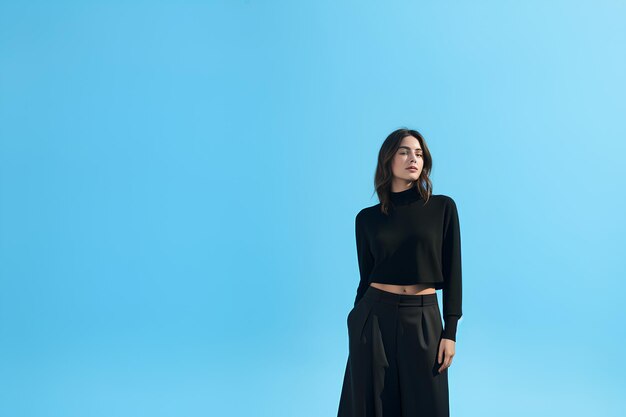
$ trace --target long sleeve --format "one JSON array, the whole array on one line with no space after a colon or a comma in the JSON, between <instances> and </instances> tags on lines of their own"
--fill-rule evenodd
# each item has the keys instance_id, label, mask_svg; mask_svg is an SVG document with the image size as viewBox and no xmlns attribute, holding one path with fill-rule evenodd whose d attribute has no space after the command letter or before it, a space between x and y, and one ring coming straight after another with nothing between
<instances>
[{"instance_id":1,"label":"long sleeve","mask_svg":"<svg viewBox=\"0 0 626 417\"><path fill-rule=\"evenodd\" d=\"M356 215L355 224L355 232L358 264L360 275L360 281L358 286L354 303L354 307L359 302L369 285L369 276L374 265L374 259L369 246L366 235L363 228L363 223L362 212Z\"/></svg>"},{"instance_id":2,"label":"long sleeve","mask_svg":"<svg viewBox=\"0 0 626 417\"><path fill-rule=\"evenodd\" d=\"M442 337L456 341L456 334L458 321L462 315L462 273L461 250L461 241L459 219L457 207L453 199L449 198L448 204L446 204L444 219L444 226L442 250L442 271L444 280L443 291L443 312L445 324L445 328Z\"/></svg>"}]
</instances>

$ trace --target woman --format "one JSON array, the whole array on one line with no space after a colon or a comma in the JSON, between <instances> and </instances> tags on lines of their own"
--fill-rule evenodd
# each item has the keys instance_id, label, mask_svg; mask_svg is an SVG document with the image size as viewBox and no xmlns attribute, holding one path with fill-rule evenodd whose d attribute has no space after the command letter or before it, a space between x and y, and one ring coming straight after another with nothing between
<instances>
[{"instance_id":1,"label":"woman","mask_svg":"<svg viewBox=\"0 0 626 417\"><path fill-rule=\"evenodd\" d=\"M360 279L353 308L347 316L349 350L338 413L338 417L406 417L419 416L438 417L449 416L448 371L455 353L457 323L462 313L461 256L459 219L455 202L450 196L432 194L432 184L429 178L432 166L431 155L421 134L415 130L399 129L389 135L380 148L374 186L381 203L361 210L355 218L356 241ZM438 301L436 289L442 289L444 328Z\"/></svg>"}]
</instances>

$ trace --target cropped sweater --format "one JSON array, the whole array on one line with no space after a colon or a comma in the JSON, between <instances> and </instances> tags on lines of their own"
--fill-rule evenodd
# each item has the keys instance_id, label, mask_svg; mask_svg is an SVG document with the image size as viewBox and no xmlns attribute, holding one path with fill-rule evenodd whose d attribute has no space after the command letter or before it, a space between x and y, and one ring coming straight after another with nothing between
<instances>
[{"instance_id":1,"label":"cropped sweater","mask_svg":"<svg viewBox=\"0 0 626 417\"><path fill-rule=\"evenodd\" d=\"M420 195L416 187L400 192L391 192L390 196L392 204L388 216L380 211L380 204L362 209L356 216L355 221L356 242L360 279L354 304L356 306L372 282L398 285L427 284L442 290L444 325L443 338L456 340L457 323L462 315L462 282L461 245L459 219L456 204L451 197L444 195L431 195L427 203Z\"/></svg>"}]
</instances>

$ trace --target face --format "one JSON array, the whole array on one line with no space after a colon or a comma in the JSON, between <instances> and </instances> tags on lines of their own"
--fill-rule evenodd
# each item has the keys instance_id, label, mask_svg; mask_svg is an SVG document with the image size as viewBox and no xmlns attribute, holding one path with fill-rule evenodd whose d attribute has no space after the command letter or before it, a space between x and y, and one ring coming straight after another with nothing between
<instances>
[{"instance_id":1,"label":"face","mask_svg":"<svg viewBox=\"0 0 626 417\"><path fill-rule=\"evenodd\" d=\"M392 191L396 192L406 189L412 182L417 181L422 171L424 163L423 158L423 153L419 141L414 136L408 136L402 139L400 146L393 157L391 166L393 175L392 186ZM410 167L415 167L418 169L407 169Z\"/></svg>"}]
</instances>

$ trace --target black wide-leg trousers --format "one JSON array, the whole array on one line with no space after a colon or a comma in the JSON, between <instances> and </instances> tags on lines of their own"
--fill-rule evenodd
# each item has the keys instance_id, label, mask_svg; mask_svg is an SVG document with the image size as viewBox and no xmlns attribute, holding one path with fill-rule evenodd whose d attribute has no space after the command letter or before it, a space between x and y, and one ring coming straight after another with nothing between
<instances>
[{"instance_id":1,"label":"black wide-leg trousers","mask_svg":"<svg viewBox=\"0 0 626 417\"><path fill-rule=\"evenodd\" d=\"M423 295L408 295L391 293L369 286L364 295L349 313L347 319L349 342L349 351L337 417L449 417L448 369L438 373L437 353L443 330L443 325L436 293Z\"/></svg>"}]
</instances>

